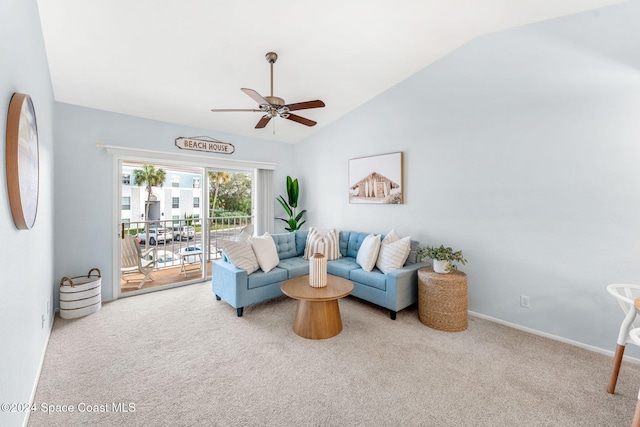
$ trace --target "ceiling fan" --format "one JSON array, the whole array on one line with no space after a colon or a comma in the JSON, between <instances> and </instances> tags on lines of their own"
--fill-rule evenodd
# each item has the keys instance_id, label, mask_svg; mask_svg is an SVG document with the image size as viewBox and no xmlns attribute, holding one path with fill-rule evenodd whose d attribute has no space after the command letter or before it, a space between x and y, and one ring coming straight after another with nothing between
<instances>
[{"instance_id":1,"label":"ceiling fan","mask_svg":"<svg viewBox=\"0 0 640 427\"><path fill-rule=\"evenodd\" d=\"M271 64L271 95L264 97L254 90L246 88L241 88L241 90L257 102L260 109L212 109L211 112L260 112L265 113L255 126L256 129L266 127L270 120L277 116L308 126L314 126L318 122L290 113L293 111L324 107L324 102L320 100L316 100L290 104L285 104L284 99L273 95L273 65L278 58L277 54L273 52L268 52L265 57L267 61Z\"/></svg>"}]
</instances>

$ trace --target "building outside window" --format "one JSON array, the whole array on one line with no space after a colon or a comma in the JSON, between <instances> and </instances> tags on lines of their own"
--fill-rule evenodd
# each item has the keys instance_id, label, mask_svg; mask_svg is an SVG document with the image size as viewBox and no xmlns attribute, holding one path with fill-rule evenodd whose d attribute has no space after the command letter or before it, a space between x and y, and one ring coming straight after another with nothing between
<instances>
[{"instance_id":1,"label":"building outside window","mask_svg":"<svg viewBox=\"0 0 640 427\"><path fill-rule=\"evenodd\" d=\"M135 181L136 171L142 170L142 164L124 162L120 173L122 182L121 205L121 222L131 222L131 226L135 227L146 220L148 215L150 221L161 220L167 220L167 226L173 222L174 227L179 224L184 225L186 218L197 220L192 223L202 225L202 210L209 207L209 194L205 193L203 187L208 188L201 168L165 165L161 164L155 167L165 169L166 177L163 185L153 187L149 213L146 212L149 197L146 188L146 184L136 185ZM239 183L249 188L249 198L251 178L244 179L244 174L237 174ZM232 211L238 210L242 207L235 207L236 200L230 197L225 203L232 204ZM222 191L219 195L219 201L222 196Z\"/></svg>"}]
</instances>

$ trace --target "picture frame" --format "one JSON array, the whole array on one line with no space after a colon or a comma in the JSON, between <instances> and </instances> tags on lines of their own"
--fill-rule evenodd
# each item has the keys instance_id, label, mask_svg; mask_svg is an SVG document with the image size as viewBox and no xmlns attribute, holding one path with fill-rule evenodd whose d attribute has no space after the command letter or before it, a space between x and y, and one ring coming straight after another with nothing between
<instances>
[{"instance_id":1,"label":"picture frame","mask_svg":"<svg viewBox=\"0 0 640 427\"><path fill-rule=\"evenodd\" d=\"M349 159L349 203L356 204L404 204L403 163L403 152L392 153L359 158Z\"/></svg>"},{"instance_id":2,"label":"picture frame","mask_svg":"<svg viewBox=\"0 0 640 427\"><path fill-rule=\"evenodd\" d=\"M6 175L10 207L14 223L18 229L27 230L34 226L37 213L39 194L39 147L36 117L33 103L29 95L20 93L14 93L11 99L7 116L6 137Z\"/></svg>"}]
</instances>

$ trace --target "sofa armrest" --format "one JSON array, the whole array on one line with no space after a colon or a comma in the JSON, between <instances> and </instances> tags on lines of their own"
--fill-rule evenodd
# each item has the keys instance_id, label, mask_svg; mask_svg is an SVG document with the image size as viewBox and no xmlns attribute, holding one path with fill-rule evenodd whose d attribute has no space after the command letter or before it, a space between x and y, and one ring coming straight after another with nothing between
<instances>
[{"instance_id":1,"label":"sofa armrest","mask_svg":"<svg viewBox=\"0 0 640 427\"><path fill-rule=\"evenodd\" d=\"M247 288L248 275L247 271L236 267L230 263L222 260L212 263L212 291L219 297L235 308L238 308L237 302L238 290Z\"/></svg>"},{"instance_id":2,"label":"sofa armrest","mask_svg":"<svg viewBox=\"0 0 640 427\"><path fill-rule=\"evenodd\" d=\"M395 311L398 311L409 306L417 301L417 289L418 280L417 271L429 265L425 262L418 262L420 263L409 264L399 269L386 273L386 278L387 292L396 296L395 305Z\"/></svg>"}]
</instances>

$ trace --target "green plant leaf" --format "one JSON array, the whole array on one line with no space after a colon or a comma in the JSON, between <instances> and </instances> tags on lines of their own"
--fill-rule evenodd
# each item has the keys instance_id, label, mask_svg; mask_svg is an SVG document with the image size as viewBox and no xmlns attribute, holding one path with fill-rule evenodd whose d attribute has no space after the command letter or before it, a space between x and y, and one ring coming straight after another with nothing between
<instances>
[{"instance_id":1,"label":"green plant leaf","mask_svg":"<svg viewBox=\"0 0 640 427\"><path fill-rule=\"evenodd\" d=\"M296 208L298 200L299 194L299 188L298 179L292 180L289 175L287 178L287 189L289 201L289 205L293 208Z\"/></svg>"},{"instance_id":2,"label":"green plant leaf","mask_svg":"<svg viewBox=\"0 0 640 427\"><path fill-rule=\"evenodd\" d=\"M297 222L301 220L303 215L306 213L306 210L302 210L295 218L296 223Z\"/></svg>"},{"instance_id":3,"label":"green plant leaf","mask_svg":"<svg viewBox=\"0 0 640 427\"><path fill-rule=\"evenodd\" d=\"M292 216L293 212L285 200L283 196L279 196L278 200L283 208L287 214L287 215Z\"/></svg>"}]
</instances>

